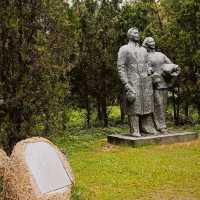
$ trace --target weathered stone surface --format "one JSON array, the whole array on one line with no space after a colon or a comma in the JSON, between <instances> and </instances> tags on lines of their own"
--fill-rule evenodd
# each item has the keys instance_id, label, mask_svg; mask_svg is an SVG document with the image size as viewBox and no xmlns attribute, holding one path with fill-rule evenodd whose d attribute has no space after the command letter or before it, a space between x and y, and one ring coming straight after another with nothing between
<instances>
[{"instance_id":1,"label":"weathered stone surface","mask_svg":"<svg viewBox=\"0 0 200 200\"><path fill-rule=\"evenodd\" d=\"M4 192L5 200L65 200L70 199L71 190L73 186L74 182L74 177L72 173L71 169L65 156L60 152L58 148L49 141L43 138L36 137L19 142L15 147L12 153L10 158L8 167L5 171L4 178Z\"/></svg>"},{"instance_id":2,"label":"weathered stone surface","mask_svg":"<svg viewBox=\"0 0 200 200\"><path fill-rule=\"evenodd\" d=\"M185 142L197 139L198 138L198 134L194 132L184 132L182 133L172 133L163 135L159 135L155 136L155 135L150 136L134 137L126 135L122 135L118 134L114 135L109 135L107 138L109 143L114 144L124 144L129 145L133 147L137 147L146 145L159 144L168 144L172 143Z\"/></svg>"}]
</instances>

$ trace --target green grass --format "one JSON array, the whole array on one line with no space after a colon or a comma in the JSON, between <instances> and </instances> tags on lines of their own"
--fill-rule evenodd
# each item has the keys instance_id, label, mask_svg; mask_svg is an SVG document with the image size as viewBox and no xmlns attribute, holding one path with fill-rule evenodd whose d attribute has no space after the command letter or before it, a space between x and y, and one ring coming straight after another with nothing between
<instances>
[{"instance_id":1,"label":"green grass","mask_svg":"<svg viewBox=\"0 0 200 200\"><path fill-rule=\"evenodd\" d=\"M137 148L133 148L126 146L121 146L109 145L106 141L107 134L126 132L128 127L111 127L106 129L95 128L89 129L73 129L62 135L52 135L49 139L54 143L66 154L68 158L76 178L76 181L72 196L72 200L200 200L200 139L193 142L168 145L149 146ZM179 127L179 130L184 129Z\"/></svg>"},{"instance_id":2,"label":"green grass","mask_svg":"<svg viewBox=\"0 0 200 200\"><path fill-rule=\"evenodd\" d=\"M72 168L76 177L76 182L72 199L75 200L133 200L137 199L142 200L195 200L200 199L200 140L193 142L178 144L155 146L150 146L139 148L133 148L126 146L113 146L106 143L106 135L111 133L124 132L126 128L110 128L108 129L95 129L74 131L73 135L57 136L52 136L50 139L59 146L62 151L65 152L69 159Z\"/></svg>"},{"instance_id":3,"label":"green grass","mask_svg":"<svg viewBox=\"0 0 200 200\"><path fill-rule=\"evenodd\" d=\"M72 196L72 200L200 200L200 139L196 141L187 143L167 145L149 146L137 148L133 148L126 146L119 146L109 145L105 139L108 134L122 133L128 131L127 126L119 126L120 116L119 107L115 106L110 109L109 123L115 126L104 129L100 128L82 129L79 127L85 127L84 112L80 111L72 110L69 115L68 124L68 131L62 134L54 134L48 138L59 147L67 156L76 178L76 181ZM193 127L189 126L181 127L175 127L171 124L172 129L181 130L200 130L200 125ZM95 113L91 120L95 125Z\"/></svg>"}]
</instances>

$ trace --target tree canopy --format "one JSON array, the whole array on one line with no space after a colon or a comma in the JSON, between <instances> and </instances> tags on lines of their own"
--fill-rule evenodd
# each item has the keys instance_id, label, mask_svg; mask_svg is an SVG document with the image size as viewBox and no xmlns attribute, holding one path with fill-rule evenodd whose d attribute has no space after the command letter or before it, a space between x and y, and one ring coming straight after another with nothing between
<instances>
[{"instance_id":1,"label":"tree canopy","mask_svg":"<svg viewBox=\"0 0 200 200\"><path fill-rule=\"evenodd\" d=\"M167 55L171 60L183 69L176 88L173 90L174 114L177 123L181 122L180 115L183 109L184 116L188 117L189 107L195 108L200 115L200 78L199 74L200 66L200 2L196 0L162 0L158 2L151 0L143 0L123 3L119 0L75 0L71 2L60 0L1 0L0 5L0 92L1 142L6 150L10 151L16 142L31 135L47 134L53 130L62 130L66 128L68 107L84 108L87 124L90 128L92 113L96 112L99 125L108 126L109 122L109 110L111 105L118 104L123 105L123 92L117 75L116 66L117 53L120 46L127 43L126 33L129 28L134 26L138 27L141 33L141 43L145 36L151 36L155 38L158 49ZM39 125L43 127L42 134L35 131Z\"/></svg>"}]
</instances>

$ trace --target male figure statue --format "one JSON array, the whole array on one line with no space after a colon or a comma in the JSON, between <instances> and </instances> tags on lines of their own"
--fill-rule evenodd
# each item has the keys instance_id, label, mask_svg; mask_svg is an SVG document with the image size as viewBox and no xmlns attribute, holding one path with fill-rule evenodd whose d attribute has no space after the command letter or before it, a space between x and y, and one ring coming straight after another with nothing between
<instances>
[{"instance_id":1,"label":"male figure statue","mask_svg":"<svg viewBox=\"0 0 200 200\"><path fill-rule=\"evenodd\" d=\"M152 75L154 91L154 121L156 125L157 130L161 132L162 134L166 134L167 132L166 122L165 118L165 114L167 103L168 88L172 86L173 82L179 74L180 73L180 69L177 65L173 64L167 56L160 52L156 52L155 49L155 42L153 38L151 37L146 37L143 43L143 47L147 48L148 54L148 60Z\"/></svg>"},{"instance_id":2,"label":"male figure statue","mask_svg":"<svg viewBox=\"0 0 200 200\"><path fill-rule=\"evenodd\" d=\"M126 107L127 111L130 130L130 135L137 137L141 136L141 132L152 134L158 134L154 126L152 118L152 114L154 110L153 93L152 80L150 76L148 76L147 56L147 52L145 48L139 46L138 42L139 40L139 32L137 28L132 28L128 30L127 36L129 40L128 44L121 47L118 53L118 64L117 62L118 69L118 73L121 81L124 86L126 94L126 100L127 102Z\"/></svg>"}]
</instances>

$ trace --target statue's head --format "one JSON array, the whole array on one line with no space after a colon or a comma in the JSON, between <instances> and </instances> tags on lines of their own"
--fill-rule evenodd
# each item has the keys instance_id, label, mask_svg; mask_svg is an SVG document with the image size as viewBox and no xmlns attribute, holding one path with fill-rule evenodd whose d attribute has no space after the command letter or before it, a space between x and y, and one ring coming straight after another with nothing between
<instances>
[{"instance_id":1,"label":"statue's head","mask_svg":"<svg viewBox=\"0 0 200 200\"><path fill-rule=\"evenodd\" d=\"M127 36L130 41L133 41L138 42L140 38L139 33L139 32L138 28L134 27L132 28L130 28L127 33Z\"/></svg>"},{"instance_id":2,"label":"statue's head","mask_svg":"<svg viewBox=\"0 0 200 200\"><path fill-rule=\"evenodd\" d=\"M155 49L155 42L154 38L150 37L146 37L143 42L142 46L146 48Z\"/></svg>"}]
</instances>

